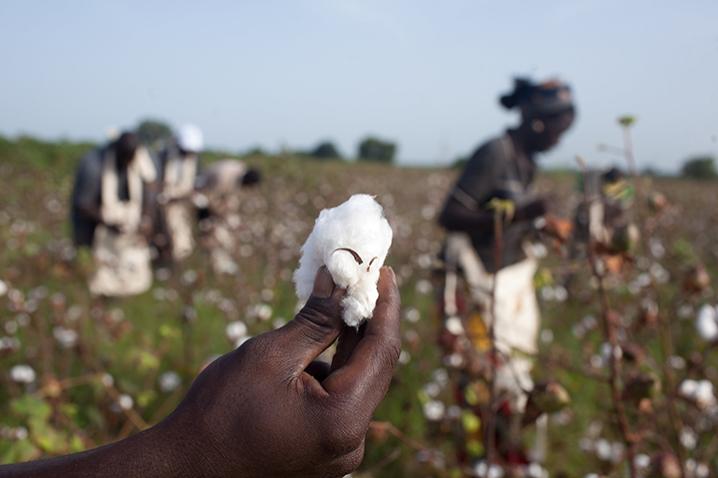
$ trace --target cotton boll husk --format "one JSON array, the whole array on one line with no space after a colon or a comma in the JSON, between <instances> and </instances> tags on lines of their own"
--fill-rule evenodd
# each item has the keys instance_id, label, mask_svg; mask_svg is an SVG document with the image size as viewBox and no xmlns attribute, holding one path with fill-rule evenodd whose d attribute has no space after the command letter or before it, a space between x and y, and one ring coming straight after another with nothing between
<instances>
[{"instance_id":1,"label":"cotton boll husk","mask_svg":"<svg viewBox=\"0 0 718 478\"><path fill-rule=\"evenodd\" d=\"M349 326L357 326L364 320L371 317L378 297L377 282L392 240L392 229L383 215L383 208L371 196L364 194L352 195L346 202L334 208L322 210L311 232L301 250L302 254L298 268L293 275L298 297L301 303L306 302L312 292L314 280L318 270L322 265L326 265L336 285L347 290L347 294L343 302L343 319Z\"/></svg>"}]
</instances>

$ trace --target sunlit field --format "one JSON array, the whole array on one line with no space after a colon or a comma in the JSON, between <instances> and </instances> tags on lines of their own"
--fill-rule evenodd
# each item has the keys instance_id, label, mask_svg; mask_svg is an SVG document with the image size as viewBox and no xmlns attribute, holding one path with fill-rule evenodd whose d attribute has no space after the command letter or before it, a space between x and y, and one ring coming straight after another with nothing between
<instances>
[{"instance_id":1,"label":"sunlit field","mask_svg":"<svg viewBox=\"0 0 718 478\"><path fill-rule=\"evenodd\" d=\"M68 203L75 164L90 145L0 140L0 463L14 462L78 451L122 438L159 421L174 408L202 366L252 336L276 328L292 318L297 306L291 275L297 265L300 249L320 209L342 203L351 193L370 193L384 206L395 233L387 263L395 269L401 287L404 347L391 389L377 412L368 437L365 461L355 477L461 477L452 442L453 430L462 417L454 405L451 380L455 372L444 364L436 339L439 325L437 257L444 236L435 219L458 171L450 169L421 169L276 156L245 158L262 171L264 180L258 188L243 192L236 275L216 275L210 267L207 253L200 245L187 262L157 272L152 290L135 298L103 301L90 297L85 284L92 264L87 251L74 251L69 238ZM688 477L715 476L718 463L718 406L711 384L718 383L716 339L695 328L700 307L718 302L712 285L696 284L694 267L702 263L713 280L718 270L718 187L715 182L643 178L637 188L636 215L644 233L635 253L626 258L621 270L604 277L605 295L618 336L621 373L617 380L629 434L621 432L611 391L610 348L597 283L586 258L571 262L556 243L545 241L547 255L536 278L543 319L540 354L535 367L535 380L558 380L571 396L571 405L550 416L545 468L550 477L625 476L629 458L642 476L667 476L673 459ZM580 198L575 173L543 173L537 188L551 197L557 214L569 217ZM657 191L666 195L666 206L651 201ZM563 282L568 273L575 275L567 290ZM530 444L534 435L530 427L523 437ZM223 156L216 153L206 155L207 162ZM702 391L690 394L691 382Z\"/></svg>"}]
</instances>

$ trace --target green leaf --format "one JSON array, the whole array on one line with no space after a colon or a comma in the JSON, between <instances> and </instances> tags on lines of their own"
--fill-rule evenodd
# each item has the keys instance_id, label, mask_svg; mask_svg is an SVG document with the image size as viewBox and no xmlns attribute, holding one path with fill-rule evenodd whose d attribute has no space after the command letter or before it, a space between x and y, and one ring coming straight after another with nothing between
<instances>
[{"instance_id":1,"label":"green leaf","mask_svg":"<svg viewBox=\"0 0 718 478\"><path fill-rule=\"evenodd\" d=\"M50 405L40 398L36 396L28 394L14 400L10 404L12 410L16 413L27 418L37 419L41 421L45 421L49 418L51 411Z\"/></svg>"}]
</instances>

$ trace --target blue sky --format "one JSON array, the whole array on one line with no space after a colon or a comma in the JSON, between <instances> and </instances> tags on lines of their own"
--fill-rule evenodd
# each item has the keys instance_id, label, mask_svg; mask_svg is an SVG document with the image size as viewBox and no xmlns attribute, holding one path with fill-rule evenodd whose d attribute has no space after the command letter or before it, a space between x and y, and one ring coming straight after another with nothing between
<instances>
[{"instance_id":1,"label":"blue sky","mask_svg":"<svg viewBox=\"0 0 718 478\"><path fill-rule=\"evenodd\" d=\"M515 116L500 109L495 98L508 88L513 74L530 74L539 79L556 75L572 82L579 106L579 119L560 147L543 158L546 165L570 164L578 152L596 164L610 164L616 158L596 150L597 143L622 144L615 118L626 111L639 117L634 134L638 164L674 170L687 155L718 152L718 1L616 1L612 0L504 1L347 0L167 1L73 1L3 0L0 4L0 134L12 135L24 132L51 138L101 139L108 128L130 126L142 117L155 116L173 123L194 122L201 126L210 145L239 149L259 144L273 151L282 146L305 148L324 138L335 140L344 153L354 154L356 141L369 132L398 141L401 163L444 164L515 122Z\"/></svg>"}]
</instances>

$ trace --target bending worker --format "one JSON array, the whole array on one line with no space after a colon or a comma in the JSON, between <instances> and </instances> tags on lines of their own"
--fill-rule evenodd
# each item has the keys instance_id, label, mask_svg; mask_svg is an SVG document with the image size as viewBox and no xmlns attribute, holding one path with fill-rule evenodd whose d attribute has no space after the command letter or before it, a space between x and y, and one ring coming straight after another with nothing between
<instances>
[{"instance_id":1,"label":"bending worker","mask_svg":"<svg viewBox=\"0 0 718 478\"><path fill-rule=\"evenodd\" d=\"M135 133L125 132L115 140L91 152L81 160L76 176L72 199L72 220L75 246L88 246L92 248L95 269L89 283L90 291L95 295L111 297L138 294L148 290L152 282L151 257L148 239L152 228L152 193L156 176L156 170L147 150L140 145Z\"/></svg>"}]
</instances>

